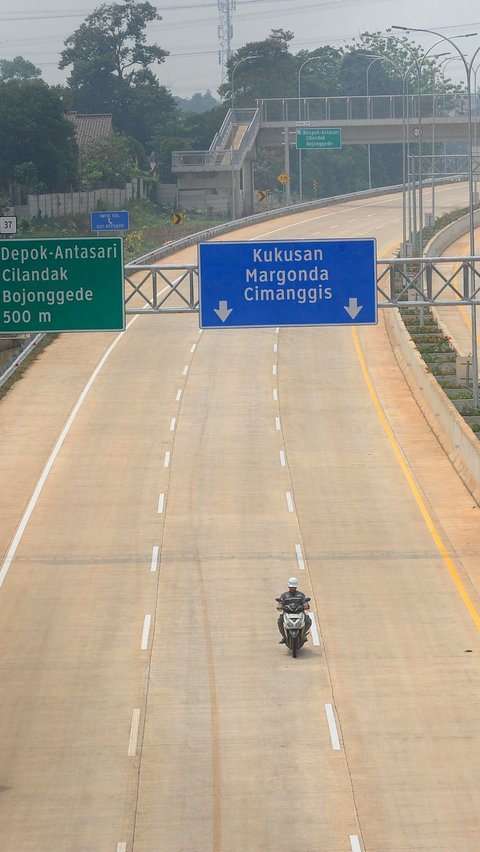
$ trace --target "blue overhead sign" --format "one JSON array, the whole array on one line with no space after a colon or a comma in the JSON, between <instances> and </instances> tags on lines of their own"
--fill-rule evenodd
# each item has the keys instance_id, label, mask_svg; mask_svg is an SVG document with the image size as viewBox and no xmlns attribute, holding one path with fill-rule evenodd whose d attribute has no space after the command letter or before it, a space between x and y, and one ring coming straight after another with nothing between
<instances>
[{"instance_id":1,"label":"blue overhead sign","mask_svg":"<svg viewBox=\"0 0 480 852\"><path fill-rule=\"evenodd\" d=\"M129 230L129 211L113 211L109 212L105 211L99 212L91 212L91 231L112 231Z\"/></svg>"},{"instance_id":2,"label":"blue overhead sign","mask_svg":"<svg viewBox=\"0 0 480 852\"><path fill-rule=\"evenodd\" d=\"M233 242L212 242L198 244L200 324L201 328L335 325L365 325L377 323L376 261L376 244L374 239L340 239L312 241Z\"/></svg>"}]
</instances>

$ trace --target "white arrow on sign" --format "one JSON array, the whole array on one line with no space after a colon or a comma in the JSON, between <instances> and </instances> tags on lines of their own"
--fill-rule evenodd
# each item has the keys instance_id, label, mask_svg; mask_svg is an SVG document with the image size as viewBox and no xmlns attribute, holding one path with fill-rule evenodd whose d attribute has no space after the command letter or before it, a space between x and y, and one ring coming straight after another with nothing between
<instances>
[{"instance_id":1,"label":"white arrow on sign","mask_svg":"<svg viewBox=\"0 0 480 852\"><path fill-rule=\"evenodd\" d=\"M219 301L218 309L214 309L215 312L221 320L223 322L227 321L226 320L232 312L233 309L228 309L228 301Z\"/></svg>"},{"instance_id":2,"label":"white arrow on sign","mask_svg":"<svg viewBox=\"0 0 480 852\"><path fill-rule=\"evenodd\" d=\"M352 319L355 319L359 312L362 310L363 306L358 306L357 297L353 298L350 298L348 307L344 305L344 309L345 309Z\"/></svg>"}]
</instances>

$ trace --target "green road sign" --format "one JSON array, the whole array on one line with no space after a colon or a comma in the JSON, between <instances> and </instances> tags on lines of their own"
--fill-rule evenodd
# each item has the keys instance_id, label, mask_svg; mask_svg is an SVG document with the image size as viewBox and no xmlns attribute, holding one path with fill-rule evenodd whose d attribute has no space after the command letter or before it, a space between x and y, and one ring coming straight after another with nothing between
<instances>
[{"instance_id":1,"label":"green road sign","mask_svg":"<svg viewBox=\"0 0 480 852\"><path fill-rule=\"evenodd\" d=\"M296 148L300 150L315 149L333 149L338 150L342 148L341 139L341 128L303 128L296 130Z\"/></svg>"},{"instance_id":2,"label":"green road sign","mask_svg":"<svg viewBox=\"0 0 480 852\"><path fill-rule=\"evenodd\" d=\"M125 329L123 251L122 239L117 237L102 238L13 240L0 242L0 333L56 332L69 331L112 331Z\"/></svg>"}]
</instances>

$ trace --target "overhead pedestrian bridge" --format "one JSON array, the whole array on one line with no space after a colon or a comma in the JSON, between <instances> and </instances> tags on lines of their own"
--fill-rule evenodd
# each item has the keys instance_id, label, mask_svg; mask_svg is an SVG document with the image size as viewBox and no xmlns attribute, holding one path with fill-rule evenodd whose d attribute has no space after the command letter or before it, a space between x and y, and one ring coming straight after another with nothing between
<instances>
[{"instance_id":1,"label":"overhead pedestrian bridge","mask_svg":"<svg viewBox=\"0 0 480 852\"><path fill-rule=\"evenodd\" d=\"M210 212L229 213L233 219L252 213L255 207L254 162L260 149L283 147L285 172L289 173L290 149L296 146L296 130L302 127L341 129L342 145L407 144L416 147L425 142L430 152L432 143L467 143L469 127L467 94L461 93L439 94L432 93L419 95L388 95L266 99L258 100L254 108L229 110L208 151L177 151L172 153L172 170L178 175L178 204L180 208L200 207ZM478 110L473 110L475 141ZM287 204L289 199L289 186L287 186Z\"/></svg>"}]
</instances>

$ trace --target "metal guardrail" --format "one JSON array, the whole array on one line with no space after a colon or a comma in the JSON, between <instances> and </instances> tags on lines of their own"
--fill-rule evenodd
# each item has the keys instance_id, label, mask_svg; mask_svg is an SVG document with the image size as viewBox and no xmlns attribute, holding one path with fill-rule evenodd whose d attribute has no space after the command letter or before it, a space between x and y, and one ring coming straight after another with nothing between
<instances>
[{"instance_id":1,"label":"metal guardrail","mask_svg":"<svg viewBox=\"0 0 480 852\"><path fill-rule=\"evenodd\" d=\"M467 119L468 109L468 99L466 93L421 93L423 94L394 95L334 96L295 98L257 99L257 106L260 110L262 123L275 122L355 120L373 120L377 119L400 120L405 116L414 121L421 115L422 119L437 116Z\"/></svg>"},{"instance_id":2,"label":"metal guardrail","mask_svg":"<svg viewBox=\"0 0 480 852\"><path fill-rule=\"evenodd\" d=\"M379 308L390 308L410 306L431 306L440 307L465 305L470 307L480 305L480 257L467 257L413 258L377 259L377 288ZM126 314L158 314L198 312L198 264L157 265L132 263L125 267L126 300Z\"/></svg>"}]
</instances>

